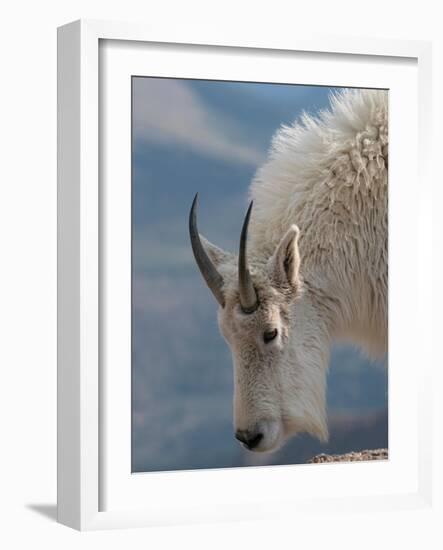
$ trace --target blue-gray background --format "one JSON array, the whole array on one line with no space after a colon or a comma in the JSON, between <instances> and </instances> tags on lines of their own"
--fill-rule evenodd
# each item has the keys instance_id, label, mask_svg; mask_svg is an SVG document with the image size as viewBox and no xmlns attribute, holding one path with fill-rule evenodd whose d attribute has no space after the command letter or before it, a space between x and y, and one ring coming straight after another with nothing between
<instances>
[{"instance_id":1,"label":"blue-gray background","mask_svg":"<svg viewBox=\"0 0 443 550\"><path fill-rule=\"evenodd\" d=\"M344 346L333 349L328 385L328 404L331 438L324 446L307 435L297 437L275 454L259 455L243 450L232 435L232 369L230 353L219 333L216 321L216 303L203 281L193 260L187 230L187 217L195 191L200 191L199 229L215 244L236 251L245 208L247 189L257 167L264 159L273 134L281 124L289 124L304 111L314 113L327 107L332 88L321 87L133 77L132 211L132 468L134 472L147 471L229 467L250 465L300 463L319 452L339 452L387 446L387 370L383 364L370 364L355 350Z\"/></svg>"}]
</instances>

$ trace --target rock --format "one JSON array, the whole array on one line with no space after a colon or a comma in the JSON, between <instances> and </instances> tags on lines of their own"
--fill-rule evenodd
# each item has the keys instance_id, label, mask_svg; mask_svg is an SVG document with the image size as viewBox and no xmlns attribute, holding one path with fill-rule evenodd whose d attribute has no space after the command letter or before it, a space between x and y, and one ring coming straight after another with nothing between
<instances>
[{"instance_id":1,"label":"rock","mask_svg":"<svg viewBox=\"0 0 443 550\"><path fill-rule=\"evenodd\" d=\"M375 449L373 450L365 450L343 454L340 455L336 454L329 455L323 453L315 456L308 460L308 463L320 463L343 462L365 461L378 460L388 460L388 449Z\"/></svg>"}]
</instances>

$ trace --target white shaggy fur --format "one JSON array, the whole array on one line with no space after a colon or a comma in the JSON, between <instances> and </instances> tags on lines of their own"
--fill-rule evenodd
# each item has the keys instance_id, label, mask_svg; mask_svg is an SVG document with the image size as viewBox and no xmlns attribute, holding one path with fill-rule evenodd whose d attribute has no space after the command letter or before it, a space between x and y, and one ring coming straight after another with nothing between
<instances>
[{"instance_id":1,"label":"white shaggy fur","mask_svg":"<svg viewBox=\"0 0 443 550\"><path fill-rule=\"evenodd\" d=\"M272 252L291 223L296 223L301 230L300 245L304 278L340 302L336 329L342 329L353 342L357 336L371 354L384 354L387 346L387 203L388 124L387 91L376 90L350 91L331 97L332 111L323 112L317 119L304 115L301 124L282 128L274 137L269 161L260 169L251 187L251 198L255 201L249 236L249 250L252 257Z\"/></svg>"},{"instance_id":2,"label":"white shaggy fur","mask_svg":"<svg viewBox=\"0 0 443 550\"><path fill-rule=\"evenodd\" d=\"M331 342L340 339L361 345L372 357L387 352L387 301L388 267L387 247L388 99L386 91L368 90L348 90L331 97L331 109L314 117L307 115L290 127L282 127L274 137L267 162L259 169L251 185L250 196L254 202L248 237L248 255L251 274L261 305L252 315L243 313L239 305L236 257L217 248L204 240L205 247L224 280L225 307L219 309L219 326L233 353L235 380L234 411L236 430L250 435L261 434L261 440L253 450L266 451L277 449L291 434L306 431L324 440L328 437L326 414L326 378ZM273 342L263 343L263 333L274 329L279 331Z\"/></svg>"}]
</instances>

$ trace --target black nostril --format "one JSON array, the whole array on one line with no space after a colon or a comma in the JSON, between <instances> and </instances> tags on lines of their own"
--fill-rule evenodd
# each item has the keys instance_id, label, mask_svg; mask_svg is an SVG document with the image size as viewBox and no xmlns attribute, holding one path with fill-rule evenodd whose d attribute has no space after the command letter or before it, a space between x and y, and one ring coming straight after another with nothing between
<instances>
[{"instance_id":1,"label":"black nostril","mask_svg":"<svg viewBox=\"0 0 443 550\"><path fill-rule=\"evenodd\" d=\"M248 449L252 449L254 448L259 444L263 437L263 434L261 433L257 433L255 436L248 440L247 445L250 448Z\"/></svg>"},{"instance_id":2,"label":"black nostril","mask_svg":"<svg viewBox=\"0 0 443 550\"><path fill-rule=\"evenodd\" d=\"M238 430L235 434L236 439L242 442L248 449L252 449L258 446L258 445L263 438L263 433L257 433L246 431Z\"/></svg>"}]
</instances>

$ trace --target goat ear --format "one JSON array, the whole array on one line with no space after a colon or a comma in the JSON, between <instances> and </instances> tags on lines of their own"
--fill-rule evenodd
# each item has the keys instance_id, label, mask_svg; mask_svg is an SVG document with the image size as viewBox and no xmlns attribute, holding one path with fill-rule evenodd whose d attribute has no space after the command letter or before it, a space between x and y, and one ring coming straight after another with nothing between
<instances>
[{"instance_id":1,"label":"goat ear","mask_svg":"<svg viewBox=\"0 0 443 550\"><path fill-rule=\"evenodd\" d=\"M200 239L209 257L216 267L227 262L231 259L233 255L216 246L209 241L203 236L200 233Z\"/></svg>"},{"instance_id":2,"label":"goat ear","mask_svg":"<svg viewBox=\"0 0 443 550\"><path fill-rule=\"evenodd\" d=\"M271 278L275 286L285 286L296 287L298 283L300 260L298 241L300 230L296 225L292 225L281 240L276 250L268 262L268 267Z\"/></svg>"}]
</instances>

